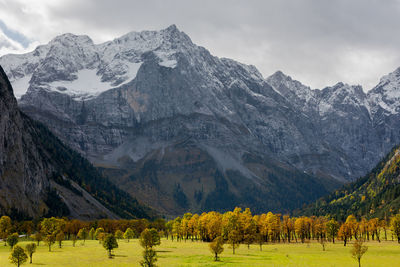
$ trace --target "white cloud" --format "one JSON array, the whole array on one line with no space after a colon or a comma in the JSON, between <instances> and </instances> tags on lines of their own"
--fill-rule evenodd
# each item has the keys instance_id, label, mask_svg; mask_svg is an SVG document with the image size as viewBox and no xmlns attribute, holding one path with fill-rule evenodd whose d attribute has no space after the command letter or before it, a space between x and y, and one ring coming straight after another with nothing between
<instances>
[{"instance_id":1,"label":"white cloud","mask_svg":"<svg viewBox=\"0 0 400 267\"><path fill-rule=\"evenodd\" d=\"M229 0L205 0L199 1L177 0L151 0L143 1L121 0L117 1L99 0L37 0L33 1L19 0L0 0L0 17L8 27L21 33L34 42L46 43L57 35L67 32L89 35L95 42L102 42L119 36L129 31L147 30L164 28L174 23L191 37L194 42L207 48L215 55L232 58L256 66L266 77L279 69L316 89L342 81L352 84L361 84L369 90L382 76L400 66L400 36L397 29L400 24L400 2L396 0L381 1L377 0L295 0L255 0L251 1Z\"/></svg>"}]
</instances>

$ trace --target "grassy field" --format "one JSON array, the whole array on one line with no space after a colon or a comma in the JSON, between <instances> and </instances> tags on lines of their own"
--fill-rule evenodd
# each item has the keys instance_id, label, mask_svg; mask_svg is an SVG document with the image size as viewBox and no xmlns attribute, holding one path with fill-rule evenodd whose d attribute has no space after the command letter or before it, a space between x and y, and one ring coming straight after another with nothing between
<instances>
[{"instance_id":1,"label":"grassy field","mask_svg":"<svg viewBox=\"0 0 400 267\"><path fill-rule=\"evenodd\" d=\"M163 239L160 246L156 248L158 256L158 266L279 266L316 266L320 267L341 266L358 266L356 262L350 255L351 243L346 247L341 243L327 245L326 251L322 251L321 245L317 243L295 244L268 244L263 246L263 251L260 251L258 246L252 245L249 250L246 245L241 245L234 256L227 244L219 262L214 262L207 243L197 242L173 242ZM79 240L74 248L71 241L65 241L61 249L54 245L51 253L42 243L33 257L33 265L50 266L139 266L142 250L137 240L132 240L128 243L122 239L119 243L119 248L114 251L115 258L108 259L105 249L96 241L86 241L84 246ZM380 243L371 241L366 243L369 248L362 260L362 266L388 266L392 267L400 266L400 243L389 241ZM10 249L0 244L0 267L14 266L9 261ZM19 245L25 246L26 242L20 242ZM29 266L28 262L23 266Z\"/></svg>"}]
</instances>

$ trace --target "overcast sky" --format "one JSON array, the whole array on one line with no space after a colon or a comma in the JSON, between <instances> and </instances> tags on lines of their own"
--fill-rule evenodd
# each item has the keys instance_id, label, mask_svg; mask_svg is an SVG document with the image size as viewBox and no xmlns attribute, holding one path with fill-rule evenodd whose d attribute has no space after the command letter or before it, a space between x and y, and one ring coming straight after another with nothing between
<instances>
[{"instance_id":1,"label":"overcast sky","mask_svg":"<svg viewBox=\"0 0 400 267\"><path fill-rule=\"evenodd\" d=\"M89 35L96 43L107 41L131 31L152 30L164 29L173 23L192 38L193 42L210 50L213 55L235 59L243 63L255 65L266 78L278 69L313 88L321 88L341 81L351 84L361 84L367 91L379 82L380 77L400 67L400 0L266 0L262 1L211 0L158 0L146 0L142 1L120 0L0 0L0 53L31 51L36 45L46 43L57 35L67 32Z\"/></svg>"}]
</instances>

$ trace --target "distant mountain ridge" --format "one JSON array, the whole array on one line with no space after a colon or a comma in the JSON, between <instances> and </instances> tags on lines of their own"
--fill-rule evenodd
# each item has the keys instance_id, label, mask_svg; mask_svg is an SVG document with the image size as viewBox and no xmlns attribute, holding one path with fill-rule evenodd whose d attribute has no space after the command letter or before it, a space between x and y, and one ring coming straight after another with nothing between
<instances>
[{"instance_id":1,"label":"distant mountain ridge","mask_svg":"<svg viewBox=\"0 0 400 267\"><path fill-rule=\"evenodd\" d=\"M222 198L221 191L233 201L222 208L231 209L234 204L282 211L298 207L344 182L353 180L369 171L400 139L397 110L400 103L394 92L400 88L396 71L382 80L378 86L365 95L361 87L341 83L319 90L312 90L279 71L265 80L256 68L231 60L213 56L204 48L193 44L189 37L173 25L161 31L132 32L107 43L94 44L89 37L67 34L56 37L51 42L23 55L7 55L0 58L12 83L22 87L19 105L27 114L44 123L61 139L101 168L117 185L165 213L178 214L190 208L194 211L205 210L212 200ZM308 192L290 183L300 176L303 186L318 181L319 190ZM254 186L260 189L259 197L252 199L251 191ZM275 171L281 168L290 170L291 176ZM213 171L205 172L199 166L207 166ZM291 201L286 200L289 190Z\"/></svg>"}]
</instances>

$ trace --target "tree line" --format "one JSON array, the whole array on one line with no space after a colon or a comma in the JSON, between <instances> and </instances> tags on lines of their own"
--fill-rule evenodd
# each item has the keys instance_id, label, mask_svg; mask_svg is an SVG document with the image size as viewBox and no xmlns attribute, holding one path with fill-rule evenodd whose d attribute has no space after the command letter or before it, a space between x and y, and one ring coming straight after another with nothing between
<instances>
[{"instance_id":1,"label":"tree line","mask_svg":"<svg viewBox=\"0 0 400 267\"><path fill-rule=\"evenodd\" d=\"M120 220L105 219L93 221L70 220L66 218L57 218L53 217L35 221L13 221L7 216L1 216L0 221L0 239L13 248L18 242L19 235L22 234L34 241L38 247L41 241L51 250L52 246L57 243L61 249L64 240L72 240L74 247L77 240L98 240L108 252L108 256L112 257L112 250L118 246L117 240L124 239L128 242L134 238L145 238L154 240L151 246L144 241L140 241L145 250L143 256L145 262L155 262L156 254L152 247L160 244L160 236L175 242L197 241L210 242L211 249L217 260L223 244L228 243L233 253L241 244L246 245L257 244L261 250L264 243L286 242L284 243L317 241L324 247L325 242L336 242L340 240L346 246L351 239L360 242L372 240L378 241L392 239L400 243L400 213L388 219L374 218L370 219L362 218L358 220L354 215L349 215L345 221L341 222L327 216L308 216L292 217L288 215L275 214L271 212L264 214L253 215L249 209L234 208L234 210L223 213L213 211L200 214L187 213L172 220L159 219L152 221L146 219ZM27 250L31 259L36 246L31 245ZM22 251L15 250L17 254Z\"/></svg>"},{"instance_id":2,"label":"tree line","mask_svg":"<svg viewBox=\"0 0 400 267\"><path fill-rule=\"evenodd\" d=\"M216 237L222 237L225 242L229 243L234 253L235 249L241 244L249 246L252 244L258 244L261 251L263 243L274 242L306 242L312 240L316 240L319 242L329 241L333 243L338 240L342 241L345 246L349 240L353 239L366 241L373 240L381 241L381 235L386 240L396 238L400 244L400 214L394 216L388 220L375 218L358 220L352 215L348 216L344 222L340 222L328 216L292 217L287 215L275 214L269 212L265 214L253 215L249 209L234 208L234 210L223 213L214 212L202 213L201 215L188 213L166 223L165 236L177 241L198 240L209 242L213 241Z\"/></svg>"},{"instance_id":3,"label":"tree line","mask_svg":"<svg viewBox=\"0 0 400 267\"><path fill-rule=\"evenodd\" d=\"M234 208L234 210L223 213L213 211L200 214L187 213L182 216L169 221L160 218L152 221L146 219L120 220L103 219L93 221L69 220L65 218L45 218L39 221L13 221L7 216L1 216L0 221L0 239L6 240L8 236L14 233L24 234L35 239L45 238L49 236L54 239L70 240L77 239L96 239L100 233L111 233L121 238L128 232L129 238L138 238L145 229L154 229L164 237L179 241L198 240L209 242L213 241L216 237L221 236L227 241L233 244L244 244L248 245L256 243L260 245L270 242L303 242L322 239L334 242L338 240L343 241L344 245L351 239L376 240L380 242L381 238L387 240L396 238L400 244L400 213L388 219L374 218L370 219L362 218L358 221L354 215L349 215L345 221L341 222L327 216L308 216L292 217L288 215L275 214L271 212L264 214L253 215L249 209Z\"/></svg>"}]
</instances>

